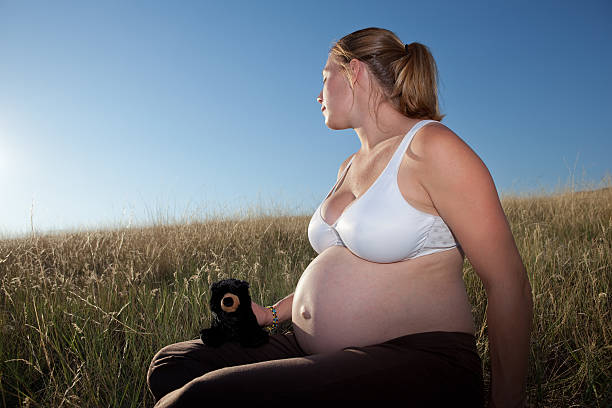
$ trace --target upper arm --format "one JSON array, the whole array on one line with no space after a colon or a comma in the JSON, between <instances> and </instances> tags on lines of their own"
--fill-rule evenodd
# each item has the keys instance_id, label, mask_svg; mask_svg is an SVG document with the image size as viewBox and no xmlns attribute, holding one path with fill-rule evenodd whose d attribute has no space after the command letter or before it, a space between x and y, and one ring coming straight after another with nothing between
<instances>
[{"instance_id":1,"label":"upper arm","mask_svg":"<svg viewBox=\"0 0 612 408\"><path fill-rule=\"evenodd\" d=\"M486 166L471 148L454 133L444 126L426 126L420 138L415 153L422 158L422 165L419 171L419 176L423 187L429 195L437 211L452 231L475 270L487 290L494 286L509 288L528 284L526 272L500 201L492 178Z\"/></svg>"}]
</instances>

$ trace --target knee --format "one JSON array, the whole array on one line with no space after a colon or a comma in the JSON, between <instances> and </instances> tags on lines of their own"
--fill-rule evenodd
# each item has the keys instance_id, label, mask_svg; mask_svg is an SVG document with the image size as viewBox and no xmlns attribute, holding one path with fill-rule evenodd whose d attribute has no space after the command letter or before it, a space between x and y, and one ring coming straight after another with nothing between
<instances>
[{"instance_id":1,"label":"knee","mask_svg":"<svg viewBox=\"0 0 612 408\"><path fill-rule=\"evenodd\" d=\"M237 390L234 384L230 390L224 388L225 384L217 380L215 376L211 376L203 375L198 378L189 376L180 377L180 372L181 368L177 365L169 365L164 362L168 360L168 356L163 357L164 364L155 364L159 359L157 354L150 364L147 376L147 383L156 403L156 407L170 408L200 406L205 395L206 400L214 403L221 402L226 402L229 397L232 402L249 402L254 400L246 400L241 398L241 393L235 394ZM177 359L169 357L172 361Z\"/></svg>"},{"instance_id":2,"label":"knee","mask_svg":"<svg viewBox=\"0 0 612 408\"><path fill-rule=\"evenodd\" d=\"M150 363L147 373L147 384L151 393L155 399L157 401L170 392L182 387L193 379L204 374L211 369L195 355L193 349L194 345L186 342L168 345L157 352Z\"/></svg>"},{"instance_id":3,"label":"knee","mask_svg":"<svg viewBox=\"0 0 612 408\"><path fill-rule=\"evenodd\" d=\"M148 368L146 379L148 387L156 402L157 401L171 390L167 390L167 382L165 379L166 375L164 373L167 369L167 365L159 364L162 357L167 355L162 348L162 350L158 351L152 359Z\"/></svg>"},{"instance_id":4,"label":"knee","mask_svg":"<svg viewBox=\"0 0 612 408\"><path fill-rule=\"evenodd\" d=\"M151 361L147 373L147 384L152 395L157 402L166 394L184 385L191 379L188 375L194 370L193 364L194 362L175 349L175 345L167 345L157 352Z\"/></svg>"}]
</instances>

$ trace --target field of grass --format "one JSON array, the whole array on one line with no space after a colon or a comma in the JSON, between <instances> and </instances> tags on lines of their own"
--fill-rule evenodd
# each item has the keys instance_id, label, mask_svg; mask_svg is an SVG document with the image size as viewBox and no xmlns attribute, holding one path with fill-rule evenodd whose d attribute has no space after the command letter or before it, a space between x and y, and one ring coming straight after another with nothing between
<instances>
[{"instance_id":1,"label":"field of grass","mask_svg":"<svg viewBox=\"0 0 612 408\"><path fill-rule=\"evenodd\" d=\"M254 215L240 219L212 219L204 222L166 223L128 228L41 235L35 233L23 238L0 240L0 405L7 407L150 407L154 404L146 383L146 371L155 351L168 344L198 337L200 329L209 325L209 284L228 277L250 281L252 300L261 305L272 304L294 291L301 274L316 254L310 247L306 233L310 215ZM528 378L528 406L533 407L612 407L612 320L610 314L612 271L612 187L588 191L570 189L552 194L503 196L502 202L533 287L534 316ZM478 347L484 365L485 385L488 389L490 369L486 325L486 297L483 286L466 259L464 277L476 324ZM284 323L279 330L291 329L291 322Z\"/></svg>"}]
</instances>

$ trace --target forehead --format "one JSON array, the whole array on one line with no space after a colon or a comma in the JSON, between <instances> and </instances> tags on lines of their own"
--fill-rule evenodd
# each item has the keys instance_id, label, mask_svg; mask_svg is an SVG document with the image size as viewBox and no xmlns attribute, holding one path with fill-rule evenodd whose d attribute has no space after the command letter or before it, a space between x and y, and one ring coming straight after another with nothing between
<instances>
[{"instance_id":1,"label":"forehead","mask_svg":"<svg viewBox=\"0 0 612 408\"><path fill-rule=\"evenodd\" d=\"M322 71L322 74L326 72L330 72L334 70L337 64L330 58L329 57Z\"/></svg>"}]
</instances>

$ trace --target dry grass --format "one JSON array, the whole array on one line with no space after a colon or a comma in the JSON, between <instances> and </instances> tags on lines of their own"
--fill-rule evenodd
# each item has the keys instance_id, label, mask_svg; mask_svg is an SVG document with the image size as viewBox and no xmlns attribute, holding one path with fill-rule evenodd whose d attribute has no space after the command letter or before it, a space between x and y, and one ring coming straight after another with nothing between
<instances>
[{"instance_id":1,"label":"dry grass","mask_svg":"<svg viewBox=\"0 0 612 408\"><path fill-rule=\"evenodd\" d=\"M310 215L298 216L250 215L237 220L218 218L204 222L158 223L154 226L38 235L0 241L0 406L61 407L120 407L153 406L146 384L145 371L154 353L164 345L198 336L199 329L208 325L208 294L210 283L229 276L250 281L253 300L260 304L270 304L293 292L302 272L316 254L309 245L306 232ZM607 188L582 192L571 189L556 194L502 197L502 202L532 283L534 302L534 322L528 381L529 407L611 407L612 326L609 312L612 274L612 189L608 180ZM477 344L483 360L487 387L490 369L486 333L486 296L481 283L466 260L464 276L477 327L481 328ZM280 329L291 328L288 321Z\"/></svg>"}]
</instances>

